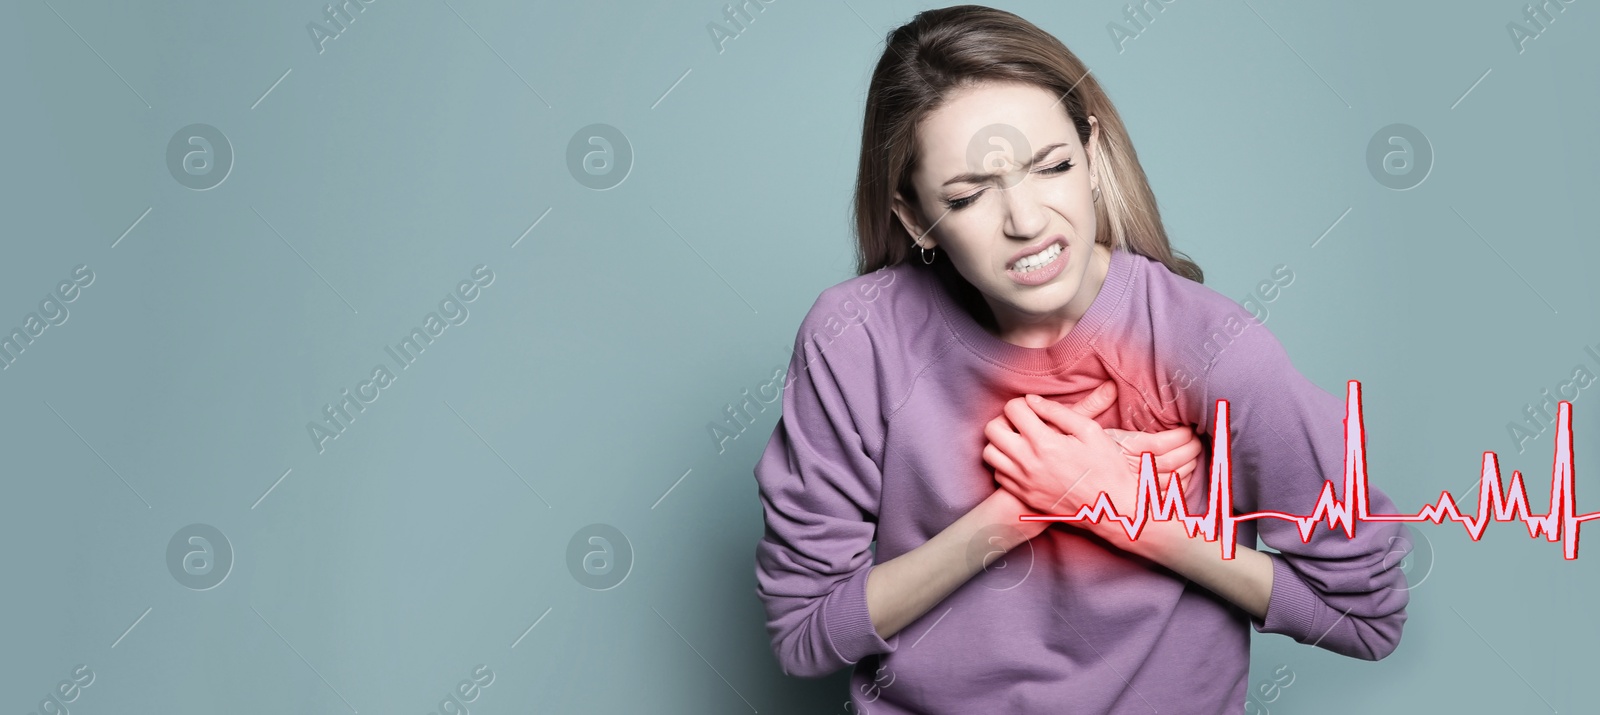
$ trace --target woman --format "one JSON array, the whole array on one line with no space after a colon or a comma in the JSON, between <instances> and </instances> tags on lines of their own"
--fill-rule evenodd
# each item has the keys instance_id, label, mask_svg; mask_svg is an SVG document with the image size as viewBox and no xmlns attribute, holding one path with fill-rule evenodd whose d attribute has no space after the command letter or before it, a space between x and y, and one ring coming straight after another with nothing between
<instances>
[{"instance_id":1,"label":"woman","mask_svg":"<svg viewBox=\"0 0 1600 715\"><path fill-rule=\"evenodd\" d=\"M1106 493L1121 514L1132 514L1139 452L1155 453L1157 469L1184 477L1189 513L1205 513L1210 454L1188 439L1190 427L1210 438L1217 399L1229 400L1235 511L1310 512L1326 479L1341 483L1344 402L1300 375L1272 334L1233 301L1202 285L1202 271L1170 248L1151 192L1120 118L1097 81L1062 43L1015 15L981 6L929 10L892 32L870 82L856 197L860 276L824 290L801 325L780 421L755 470L767 526L757 550L757 578L775 654L786 673L813 678L853 664L851 710L876 713L1069 712L1244 712L1251 627L1355 658L1381 660L1398 645L1408 599L1399 557L1407 534L1398 523L1361 523L1352 538L1320 526L1306 543L1290 521L1241 522L1235 559L1223 560L1217 544L1188 536L1177 522L1151 522L1131 541L1118 524L1021 522L1021 513L1072 513ZM1371 489L1372 511L1395 512L1386 494ZM1255 551L1257 535L1280 553Z\"/></svg>"}]
</instances>

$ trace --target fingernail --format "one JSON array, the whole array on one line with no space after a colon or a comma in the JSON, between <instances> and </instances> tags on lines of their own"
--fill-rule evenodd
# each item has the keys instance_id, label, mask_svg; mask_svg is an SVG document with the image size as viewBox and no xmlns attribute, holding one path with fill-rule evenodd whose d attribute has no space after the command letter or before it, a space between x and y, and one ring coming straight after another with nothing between
<instances>
[{"instance_id":1,"label":"fingernail","mask_svg":"<svg viewBox=\"0 0 1600 715\"><path fill-rule=\"evenodd\" d=\"M1030 394L1026 395L1026 399L1029 403L1033 403L1035 404L1040 402L1043 400L1037 395Z\"/></svg>"}]
</instances>

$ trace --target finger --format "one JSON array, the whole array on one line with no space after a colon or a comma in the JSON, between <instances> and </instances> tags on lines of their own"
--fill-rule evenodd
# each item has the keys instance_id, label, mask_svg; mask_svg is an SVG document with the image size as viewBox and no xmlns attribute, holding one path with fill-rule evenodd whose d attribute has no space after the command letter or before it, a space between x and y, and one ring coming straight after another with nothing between
<instances>
[{"instance_id":1,"label":"finger","mask_svg":"<svg viewBox=\"0 0 1600 715\"><path fill-rule=\"evenodd\" d=\"M987 437L1000 432L1008 432L1015 433L1016 431L1012 426L1008 418L1003 413L992 419L984 425L983 432Z\"/></svg>"},{"instance_id":2,"label":"finger","mask_svg":"<svg viewBox=\"0 0 1600 715\"><path fill-rule=\"evenodd\" d=\"M1016 431L1006 415L1001 415L988 423L985 427L984 434L990 443L1015 462L1015 458L1027 453L1029 449L1029 441Z\"/></svg>"},{"instance_id":3,"label":"finger","mask_svg":"<svg viewBox=\"0 0 1600 715\"><path fill-rule=\"evenodd\" d=\"M1041 418L1023 397L1008 400L1004 408L1005 414L1020 434L1028 440L1030 444L1037 444L1048 434L1054 431ZM1059 408L1063 411L1071 411L1057 403L1040 397L1041 402L1047 402ZM1080 415L1079 419L1089 419Z\"/></svg>"},{"instance_id":4,"label":"finger","mask_svg":"<svg viewBox=\"0 0 1600 715\"><path fill-rule=\"evenodd\" d=\"M991 443L986 445L982 452L983 458L995 471L998 476L1015 474L1018 470L1014 461L1007 456L995 444Z\"/></svg>"},{"instance_id":5,"label":"finger","mask_svg":"<svg viewBox=\"0 0 1600 715\"><path fill-rule=\"evenodd\" d=\"M1197 459L1185 463L1176 470L1179 476L1187 483L1189 478L1195 471L1198 468L1199 462Z\"/></svg>"},{"instance_id":6,"label":"finger","mask_svg":"<svg viewBox=\"0 0 1600 715\"><path fill-rule=\"evenodd\" d=\"M1079 438L1097 435L1103 438L1106 432L1099 423L1056 401L1033 395L1037 400L1026 401L1030 412L1036 414L1052 424L1065 435L1074 435Z\"/></svg>"},{"instance_id":7,"label":"finger","mask_svg":"<svg viewBox=\"0 0 1600 715\"><path fill-rule=\"evenodd\" d=\"M1052 424L1064 434L1083 436L1094 434L1104 434L1104 429L1092 419L1055 401L1033 395L1029 395L1035 399L1027 401L1023 406L1033 408L1025 411L1034 414L1036 418L1042 418Z\"/></svg>"},{"instance_id":8,"label":"finger","mask_svg":"<svg viewBox=\"0 0 1600 715\"><path fill-rule=\"evenodd\" d=\"M1190 473L1183 476L1184 493L1189 496L1192 492L1194 496L1208 495L1209 487L1205 475L1201 474L1197 471L1191 471Z\"/></svg>"},{"instance_id":9,"label":"finger","mask_svg":"<svg viewBox=\"0 0 1600 715\"><path fill-rule=\"evenodd\" d=\"M1116 382L1108 379L1104 381L1085 396L1071 406L1071 410L1090 418L1096 417L1114 404L1117 392Z\"/></svg>"},{"instance_id":10,"label":"finger","mask_svg":"<svg viewBox=\"0 0 1600 715\"><path fill-rule=\"evenodd\" d=\"M1176 484L1172 483L1173 475L1168 474L1162 482L1160 486L1164 495L1170 488L1174 487L1178 489L1180 494L1184 493L1183 486L1186 482L1179 476Z\"/></svg>"},{"instance_id":11,"label":"finger","mask_svg":"<svg viewBox=\"0 0 1600 715\"><path fill-rule=\"evenodd\" d=\"M1157 462L1164 468L1170 468L1196 459L1201 453L1203 446L1198 438L1191 438L1190 440L1163 454L1157 456Z\"/></svg>"},{"instance_id":12,"label":"finger","mask_svg":"<svg viewBox=\"0 0 1600 715\"><path fill-rule=\"evenodd\" d=\"M1171 451L1182 445L1175 445L1164 442L1161 433L1141 433L1132 434L1120 444L1124 451L1136 460L1142 454L1149 453L1156 458L1158 469L1165 469L1167 464L1172 464L1176 461L1167 456Z\"/></svg>"},{"instance_id":13,"label":"finger","mask_svg":"<svg viewBox=\"0 0 1600 715\"><path fill-rule=\"evenodd\" d=\"M1158 432L1139 432L1133 433L1122 444L1131 452L1135 454L1147 451L1158 457L1165 455L1181 447L1194 437L1192 430L1185 425L1175 428Z\"/></svg>"},{"instance_id":14,"label":"finger","mask_svg":"<svg viewBox=\"0 0 1600 715\"><path fill-rule=\"evenodd\" d=\"M1003 433L1017 433L1008 417L1002 413L984 424L983 431L984 435L992 438L995 435Z\"/></svg>"},{"instance_id":15,"label":"finger","mask_svg":"<svg viewBox=\"0 0 1600 715\"><path fill-rule=\"evenodd\" d=\"M1190 499L1200 495L1205 495L1207 488L1204 479L1192 473L1180 475L1181 492L1184 494L1186 499Z\"/></svg>"}]
</instances>

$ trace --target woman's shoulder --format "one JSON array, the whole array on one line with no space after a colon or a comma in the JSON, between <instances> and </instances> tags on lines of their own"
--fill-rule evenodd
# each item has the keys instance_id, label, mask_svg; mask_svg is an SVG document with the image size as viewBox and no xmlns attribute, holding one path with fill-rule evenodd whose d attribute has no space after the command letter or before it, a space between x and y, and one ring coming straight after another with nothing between
<instances>
[{"instance_id":1,"label":"woman's shoulder","mask_svg":"<svg viewBox=\"0 0 1600 715\"><path fill-rule=\"evenodd\" d=\"M1188 323L1198 318L1221 317L1243 310L1236 302L1207 285L1172 272L1160 261L1141 254L1130 252L1141 280L1145 299L1172 323Z\"/></svg>"},{"instance_id":2,"label":"woman's shoulder","mask_svg":"<svg viewBox=\"0 0 1600 715\"><path fill-rule=\"evenodd\" d=\"M1211 374L1219 361L1227 357L1229 362L1266 368L1265 361L1283 350L1257 312L1209 286L1171 272L1158 260L1135 254L1143 288L1140 292L1147 304L1141 315L1148 316L1149 330L1160 338L1156 344L1165 348L1177 362L1197 374Z\"/></svg>"},{"instance_id":3,"label":"woman's shoulder","mask_svg":"<svg viewBox=\"0 0 1600 715\"><path fill-rule=\"evenodd\" d=\"M813 383L830 382L830 388L844 394L853 409L869 410L871 404L885 410L909 392L922 366L934 359L940 341L947 338L946 331L928 328L930 321L944 320L928 296L930 275L920 267L902 263L850 278L822 290L798 328L790 368L791 381L804 378Z\"/></svg>"},{"instance_id":4,"label":"woman's shoulder","mask_svg":"<svg viewBox=\"0 0 1600 715\"><path fill-rule=\"evenodd\" d=\"M850 331L860 334L854 343L883 345L888 331L893 331L897 325L922 322L912 313L930 310L922 281L927 277L905 262L849 278L822 290L802 320L799 339L822 337L830 344Z\"/></svg>"},{"instance_id":5,"label":"woman's shoulder","mask_svg":"<svg viewBox=\"0 0 1600 715\"><path fill-rule=\"evenodd\" d=\"M848 304L867 305L877 303L896 287L902 292L906 285L915 278L908 264L901 263L849 278L826 288L820 293L812 309L848 309Z\"/></svg>"}]
</instances>

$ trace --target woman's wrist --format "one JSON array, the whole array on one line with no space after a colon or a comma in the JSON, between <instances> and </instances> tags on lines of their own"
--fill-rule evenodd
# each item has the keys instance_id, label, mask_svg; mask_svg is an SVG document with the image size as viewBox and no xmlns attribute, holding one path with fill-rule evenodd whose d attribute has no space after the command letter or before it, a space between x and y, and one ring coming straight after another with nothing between
<instances>
[{"instance_id":1,"label":"woman's wrist","mask_svg":"<svg viewBox=\"0 0 1600 715\"><path fill-rule=\"evenodd\" d=\"M1189 558L1190 551L1194 546L1194 540L1190 538L1181 522L1160 520L1147 520L1139 532L1137 539L1130 539L1122 524L1115 520L1107 519L1094 526L1096 534L1121 549L1172 569Z\"/></svg>"},{"instance_id":2,"label":"woman's wrist","mask_svg":"<svg viewBox=\"0 0 1600 715\"><path fill-rule=\"evenodd\" d=\"M1258 619L1264 619L1270 601L1273 582L1273 567L1271 558L1263 552L1244 546L1239 546L1234 559L1221 559L1216 544L1199 537L1190 537L1181 522L1148 522L1138 541L1137 553L1239 606ZM1126 540L1125 532L1120 538Z\"/></svg>"},{"instance_id":3,"label":"woman's wrist","mask_svg":"<svg viewBox=\"0 0 1600 715\"><path fill-rule=\"evenodd\" d=\"M991 523L1015 528L1022 538L1014 544L1008 544L1008 548L1013 547L1041 533L1048 528L1051 522L1043 521L1025 521L1020 519L1020 515L1037 513L1005 488L997 488L985 501L984 506Z\"/></svg>"}]
</instances>

